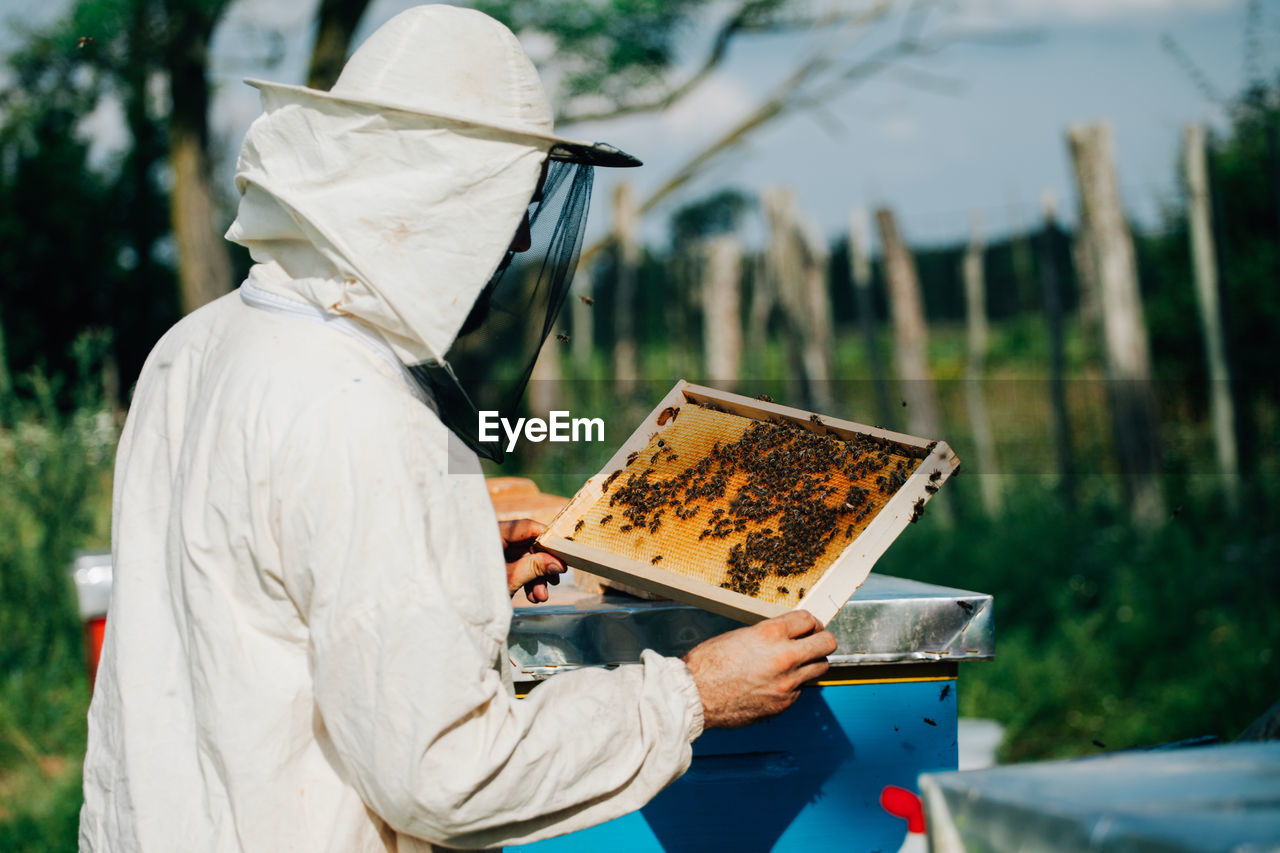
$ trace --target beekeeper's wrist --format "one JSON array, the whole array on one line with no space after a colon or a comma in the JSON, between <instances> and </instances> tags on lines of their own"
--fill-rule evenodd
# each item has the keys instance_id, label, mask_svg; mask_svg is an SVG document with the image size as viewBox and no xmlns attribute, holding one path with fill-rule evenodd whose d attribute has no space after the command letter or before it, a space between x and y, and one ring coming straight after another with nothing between
<instances>
[{"instance_id":1,"label":"beekeeper's wrist","mask_svg":"<svg viewBox=\"0 0 1280 853\"><path fill-rule=\"evenodd\" d=\"M677 658L665 657L651 650L645 650L642 655L642 660L647 667L660 669L685 707L685 728L687 741L691 743L699 737L704 729L703 703L697 686L692 674L685 663Z\"/></svg>"}]
</instances>

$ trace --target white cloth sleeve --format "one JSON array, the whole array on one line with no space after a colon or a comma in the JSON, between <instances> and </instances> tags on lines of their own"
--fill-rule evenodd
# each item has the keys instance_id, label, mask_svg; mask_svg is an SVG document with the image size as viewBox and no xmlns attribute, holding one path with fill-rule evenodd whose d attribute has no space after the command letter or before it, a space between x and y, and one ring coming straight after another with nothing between
<instances>
[{"instance_id":1,"label":"white cloth sleeve","mask_svg":"<svg viewBox=\"0 0 1280 853\"><path fill-rule=\"evenodd\" d=\"M480 475L452 475L435 431L443 428L418 404L392 412L356 391L347 405L312 415L323 425L299 430L278 502L287 587L307 622L311 637L318 735L332 745L334 763L370 807L397 832L451 847L482 847L528 842L603 822L638 808L687 769L702 722L701 701L684 663L646 651L642 665L565 673L516 700L498 668L507 666L505 640L511 612L496 522Z\"/></svg>"}]
</instances>

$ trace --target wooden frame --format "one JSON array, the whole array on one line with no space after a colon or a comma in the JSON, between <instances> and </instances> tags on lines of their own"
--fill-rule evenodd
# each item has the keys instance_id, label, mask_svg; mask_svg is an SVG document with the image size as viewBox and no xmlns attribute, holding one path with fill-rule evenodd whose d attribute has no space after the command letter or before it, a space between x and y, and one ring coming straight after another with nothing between
<instances>
[{"instance_id":1,"label":"wooden frame","mask_svg":"<svg viewBox=\"0 0 1280 853\"><path fill-rule=\"evenodd\" d=\"M608 474L625 466L628 455L642 448L665 427L658 422L664 409L689 403L714 405L729 413L757 420L781 419L811 431L818 428L809 420L814 413L680 381L655 407L606 465L579 490L539 538L539 546L563 559L566 564L749 623L784 613L788 607L765 601L568 539L576 519L598 499ZM911 521L921 500L926 502L933 496L926 486L939 486L959 467L959 460L944 442L916 437L838 419L821 416L821 428L847 439L855 434L871 435L927 452L923 460L862 531L848 543L834 561L795 606L811 611L824 625L830 621L863 582L878 559Z\"/></svg>"}]
</instances>

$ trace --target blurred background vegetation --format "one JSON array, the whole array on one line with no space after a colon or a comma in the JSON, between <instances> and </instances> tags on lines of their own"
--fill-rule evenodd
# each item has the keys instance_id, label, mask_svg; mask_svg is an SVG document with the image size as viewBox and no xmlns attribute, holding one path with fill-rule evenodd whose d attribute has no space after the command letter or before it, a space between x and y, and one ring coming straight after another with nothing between
<instances>
[{"instance_id":1,"label":"blurred background vegetation","mask_svg":"<svg viewBox=\"0 0 1280 853\"><path fill-rule=\"evenodd\" d=\"M1217 473L1209 412L1210 384L1194 287L1185 204L1170 204L1160 228L1134 233L1160 433L1162 515L1135 521L1111 430L1103 342L1081 307L1080 275L1069 249L1078 235L1054 222L992 240L983 248L990 338L982 373L1002 474L968 468L876 567L886 573L995 595L998 660L964 667L960 685L961 714L996 719L1006 726L1005 761L1070 756L1205 735L1231 739L1280 696L1274 653L1280 636L1280 428L1280 346L1280 82L1256 81L1230 103L1228 126L1208 143L1215 237L1241 472L1228 483ZM180 315L233 286L249 264L242 252L210 238L229 217L212 192L204 66L210 34L229 4L223 0L82 0L53 29L25 34L0 88L0 850L57 850L74 846L89 693L82 636L67 568L76 550L109 548L112 453L133 384L150 347ZM762 199L728 186L701 198L682 197L679 174L664 192L676 201L665 240L622 250L618 238L598 241L574 291L594 300L588 326L578 299L563 319L568 343L553 370L561 405L632 425L676 379L705 376L698 246L758 214ZM563 114L592 118L661 109L675 99L673 36L704 3L619 3L481 4L517 28L551 32L565 67L557 103ZM869 302L856 300L847 241L836 241L821 261L833 325L831 414L905 429L905 413L876 399L894 346L884 259L871 257ZM963 383L970 370L962 267L967 245L912 246L929 330L928 365L937 385L942 435L968 461L974 444ZM764 315L764 339L746 352L734 389L801 405L815 390L797 379L794 330L777 305ZM1057 465L1047 400L1052 346L1042 282L1048 272L1059 282L1068 416L1076 463L1068 479ZM329 85L367 3L324 1L317 10L311 84ZM582 446L557 457L521 456L494 473L528 473L548 492L570 494L610 453ZM715 44L740 36L833 24L805 17L803 3L729 3ZM130 145L110 163L93 165L79 125L109 93L124 105ZM748 325L752 296L767 286L763 250L746 250L740 317ZM623 338L634 340L636 385L618 388L616 345ZM1003 498L996 510L983 504L981 483L998 475ZM722 137L736 141L755 127L735 126Z\"/></svg>"}]
</instances>

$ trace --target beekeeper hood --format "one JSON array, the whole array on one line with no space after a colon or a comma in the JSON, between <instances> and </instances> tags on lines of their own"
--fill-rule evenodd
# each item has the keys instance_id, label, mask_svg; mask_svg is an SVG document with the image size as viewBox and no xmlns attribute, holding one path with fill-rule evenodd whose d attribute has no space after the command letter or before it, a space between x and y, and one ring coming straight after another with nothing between
<instances>
[{"instance_id":1,"label":"beekeeper hood","mask_svg":"<svg viewBox=\"0 0 1280 853\"><path fill-rule=\"evenodd\" d=\"M427 391L446 426L480 454L501 461L501 443L479 443L477 407L512 415L568 291L581 242L595 166L635 166L639 161L609 145L575 142L554 135L551 108L532 64L509 29L481 12L447 6L419 6L403 12L381 27L354 53L330 92L255 80L246 81L261 91L264 111L247 132L235 178L243 199L227 238L247 247L256 263L246 286L353 318L372 328Z\"/></svg>"}]
</instances>

